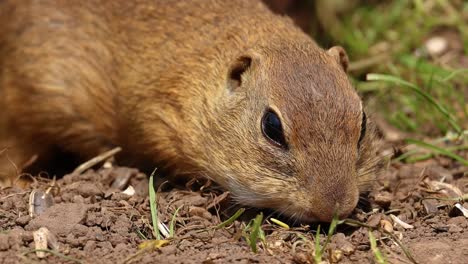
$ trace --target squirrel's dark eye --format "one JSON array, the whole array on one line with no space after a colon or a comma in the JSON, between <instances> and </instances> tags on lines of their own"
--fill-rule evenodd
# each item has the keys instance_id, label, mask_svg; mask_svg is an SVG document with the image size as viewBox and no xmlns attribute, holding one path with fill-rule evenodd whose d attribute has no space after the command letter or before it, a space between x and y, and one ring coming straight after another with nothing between
<instances>
[{"instance_id":1,"label":"squirrel's dark eye","mask_svg":"<svg viewBox=\"0 0 468 264\"><path fill-rule=\"evenodd\" d=\"M366 132L366 128L367 118L365 112L363 112L362 117L362 121L360 135L358 142L358 149L361 145L361 143L364 137Z\"/></svg>"},{"instance_id":2,"label":"squirrel's dark eye","mask_svg":"<svg viewBox=\"0 0 468 264\"><path fill-rule=\"evenodd\" d=\"M282 126L281 121L278 115L270 109L265 112L261 122L262 131L263 135L267 138L269 142L277 146L282 148L287 149L288 147L286 143Z\"/></svg>"}]
</instances>

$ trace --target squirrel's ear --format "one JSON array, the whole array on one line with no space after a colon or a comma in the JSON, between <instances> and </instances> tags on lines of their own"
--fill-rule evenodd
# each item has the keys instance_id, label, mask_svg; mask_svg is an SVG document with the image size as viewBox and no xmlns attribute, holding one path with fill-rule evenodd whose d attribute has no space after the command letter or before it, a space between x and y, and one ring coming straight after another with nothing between
<instances>
[{"instance_id":1,"label":"squirrel's ear","mask_svg":"<svg viewBox=\"0 0 468 264\"><path fill-rule=\"evenodd\" d=\"M234 90L238 87L242 85L242 77L243 73L247 71L250 67L251 66L252 58L249 56L240 56L232 63L229 69L228 77L229 83L229 89Z\"/></svg>"},{"instance_id":2,"label":"squirrel's ear","mask_svg":"<svg viewBox=\"0 0 468 264\"><path fill-rule=\"evenodd\" d=\"M345 72L347 71L349 63L349 60L346 51L340 46L334 46L329 49L328 48L327 54L331 55L342 67Z\"/></svg>"},{"instance_id":3,"label":"squirrel's ear","mask_svg":"<svg viewBox=\"0 0 468 264\"><path fill-rule=\"evenodd\" d=\"M228 71L228 88L232 91L236 90L237 88L242 86L244 78L243 77L245 72L249 71L250 68L254 66L259 64L261 56L258 53L251 50L248 50L237 57L231 64Z\"/></svg>"}]
</instances>

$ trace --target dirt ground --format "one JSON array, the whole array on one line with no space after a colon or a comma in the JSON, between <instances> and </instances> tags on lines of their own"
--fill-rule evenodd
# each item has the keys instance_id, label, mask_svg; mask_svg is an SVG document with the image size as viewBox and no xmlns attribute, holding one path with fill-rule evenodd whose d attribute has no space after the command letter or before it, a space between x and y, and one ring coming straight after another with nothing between
<instances>
[{"instance_id":1,"label":"dirt ground","mask_svg":"<svg viewBox=\"0 0 468 264\"><path fill-rule=\"evenodd\" d=\"M317 224L304 225L265 211L261 228L266 238L257 240L258 252L254 253L248 242L250 237L246 225L260 212L250 208L235 222L224 227L215 228L242 207L233 203L229 194L212 184L201 182L191 182L185 187L175 187L165 184L158 192L158 209L160 221L168 226L175 219L174 236L163 246L142 246L146 242L154 239L148 192L148 177L134 168L104 166L100 164L82 173L69 174L55 181L44 175L36 175L36 182L27 189L15 188L0 188L0 263L195 263L314 263ZM458 209L455 205L468 208L468 168L451 159L439 156L413 163L406 163L398 161L389 162L379 175L370 193L363 196L349 221L340 224L327 244L328 224L321 224L319 245L326 245L322 259L323 263L441 263L445 264L468 263L468 213ZM34 236L40 228L46 228L49 235L48 242L50 250L40 257L41 251L34 250L39 242ZM394 152L402 156L406 151L399 142L384 142L381 155L387 156ZM271 216L289 224L289 228L282 227L272 221ZM390 127L381 125L380 129L383 134L394 133ZM369 231L376 240L378 251L372 246ZM468 158L468 150L456 152L464 158ZM379 259L378 250L382 256L384 260ZM31 206L35 213L31 217Z\"/></svg>"},{"instance_id":2,"label":"dirt ground","mask_svg":"<svg viewBox=\"0 0 468 264\"><path fill-rule=\"evenodd\" d=\"M243 214L243 218L223 228L213 228L233 214L237 208L230 200L229 194L203 183L191 183L185 188L174 188L167 185L158 191L159 199L158 207L160 220L168 226L175 214L175 237L167 245L158 248L146 247L139 251L139 245L146 240L153 238L148 193L148 177L135 169L123 167L99 167L80 174L69 174L55 182L49 179L39 178L30 189L4 188L0 192L0 263L314 263L314 241L317 225L294 225L287 229L271 222L270 215L266 211L262 229L267 237L257 240L258 252L254 254L245 238L245 226L258 212L250 210ZM364 197L350 218L367 226L351 226L347 224L340 224L323 252L323 261L345 263L373 263L378 262L370 245L369 232L371 228L379 249L388 263L468 263L468 219L453 205L458 202L440 198L459 197L468 192L467 168L447 158L438 157L411 164L396 162L390 163L379 176L374 188L368 196ZM36 256L33 232L45 226L52 235L49 243L54 253L47 253L43 259ZM324 246L328 226L323 224L319 244ZM47 203L40 203L40 192L46 192L50 198ZM132 196L122 192L132 185L135 192ZM37 193L35 202L29 202L32 189ZM29 211L32 203L36 211L35 216L31 217ZM383 153L391 151L395 144L388 144ZM395 216L404 223L398 224ZM458 153L466 157L468 152ZM404 254L405 249L410 256Z\"/></svg>"}]
</instances>

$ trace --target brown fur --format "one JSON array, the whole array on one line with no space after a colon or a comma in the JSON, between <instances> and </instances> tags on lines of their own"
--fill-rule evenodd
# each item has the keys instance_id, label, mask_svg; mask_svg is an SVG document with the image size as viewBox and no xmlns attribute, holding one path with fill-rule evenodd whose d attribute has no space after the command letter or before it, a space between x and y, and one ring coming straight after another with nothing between
<instances>
[{"instance_id":1,"label":"brown fur","mask_svg":"<svg viewBox=\"0 0 468 264\"><path fill-rule=\"evenodd\" d=\"M158 165L173 174L204 175L229 189L242 204L276 209L298 219L329 221L336 209L341 217L349 214L356 205L360 188L372 179L375 165L372 131L368 131L359 150L357 144L360 134L362 115L361 101L346 76L347 57L344 51L336 47L326 52L320 48L288 19L274 15L260 2L251 0L233 1L200 0L188 1L115 0L111 1L86 0L80 1L56 0L31 1L26 0L5 0L0 3L0 104L3 110L0 116L0 144L7 147L11 161L20 166L33 156L52 156L56 148L78 154L85 160L115 145L123 146L126 156L140 162L147 161ZM290 150L284 151L266 141L260 129L261 116L267 107L274 109L281 117ZM243 64L246 57L251 64L242 75L240 85L229 78L230 70ZM11 180L15 175L10 162L3 159L0 163L0 171L6 173L3 180Z\"/></svg>"}]
</instances>

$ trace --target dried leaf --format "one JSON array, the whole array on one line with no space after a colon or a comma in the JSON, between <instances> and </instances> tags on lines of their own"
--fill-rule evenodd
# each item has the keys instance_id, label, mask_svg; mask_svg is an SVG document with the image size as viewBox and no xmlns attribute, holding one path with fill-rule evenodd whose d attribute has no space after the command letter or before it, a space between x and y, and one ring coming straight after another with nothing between
<instances>
[{"instance_id":1,"label":"dried leaf","mask_svg":"<svg viewBox=\"0 0 468 264\"><path fill-rule=\"evenodd\" d=\"M464 217L468 218L468 209L464 208L460 203L456 203L455 206L458 209L462 212Z\"/></svg>"},{"instance_id":2,"label":"dried leaf","mask_svg":"<svg viewBox=\"0 0 468 264\"><path fill-rule=\"evenodd\" d=\"M135 194L135 190L132 185L128 186L122 193L123 193L129 196L133 196Z\"/></svg>"},{"instance_id":3,"label":"dried leaf","mask_svg":"<svg viewBox=\"0 0 468 264\"><path fill-rule=\"evenodd\" d=\"M158 249L165 246L170 243L170 240L148 240L143 242L138 245L138 248L142 250L147 249L153 250L154 249Z\"/></svg>"},{"instance_id":4,"label":"dried leaf","mask_svg":"<svg viewBox=\"0 0 468 264\"><path fill-rule=\"evenodd\" d=\"M437 181L429 180L427 177L424 181L424 183L429 192L437 193L449 198L460 197L464 196L462 191L457 187L451 184L446 183Z\"/></svg>"},{"instance_id":5,"label":"dried leaf","mask_svg":"<svg viewBox=\"0 0 468 264\"><path fill-rule=\"evenodd\" d=\"M392 214L390 214L391 219L392 217L393 222L402 226L403 228L408 229L412 229L415 227L411 225L406 223L400 219L396 216Z\"/></svg>"}]
</instances>

